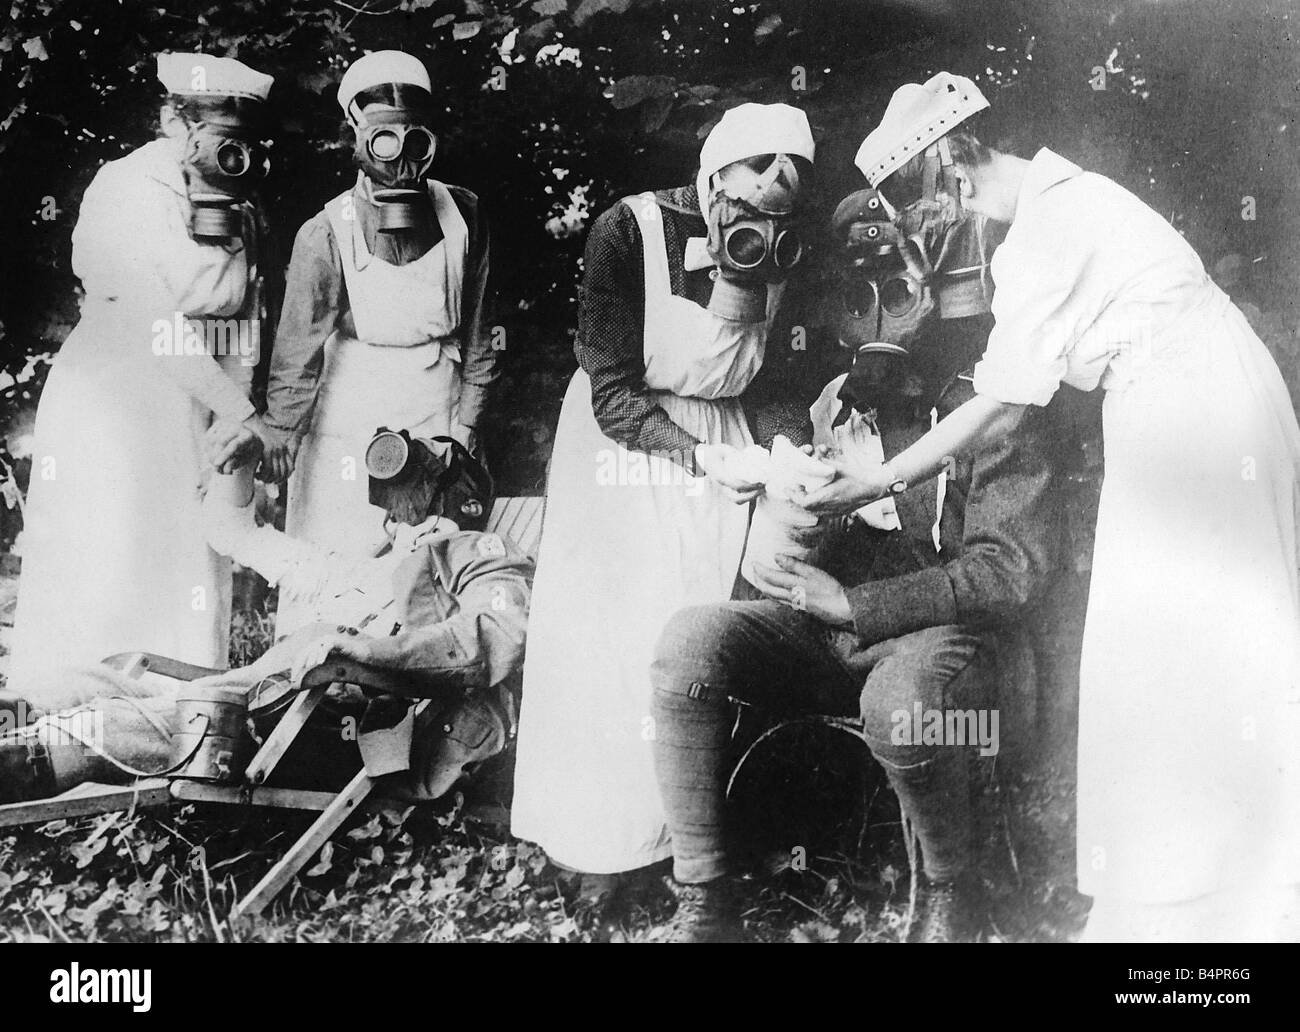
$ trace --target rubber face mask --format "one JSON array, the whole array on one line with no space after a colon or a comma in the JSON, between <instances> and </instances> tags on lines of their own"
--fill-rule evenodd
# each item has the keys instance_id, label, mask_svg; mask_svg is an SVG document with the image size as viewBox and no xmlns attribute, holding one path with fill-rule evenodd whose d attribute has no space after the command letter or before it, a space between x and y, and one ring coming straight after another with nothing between
<instances>
[{"instance_id":1,"label":"rubber face mask","mask_svg":"<svg viewBox=\"0 0 1300 1032\"><path fill-rule=\"evenodd\" d=\"M253 130L238 126L205 122L190 123L186 139L183 165L186 175L188 196L191 206L191 233L198 240L229 240L241 238L243 230L242 205L251 198L258 184L264 179L270 168L269 150Z\"/></svg>"},{"instance_id":2,"label":"rubber face mask","mask_svg":"<svg viewBox=\"0 0 1300 1032\"><path fill-rule=\"evenodd\" d=\"M890 210L874 190L858 190L838 205L830 230L837 245L838 280L834 305L835 324L840 344L855 351L864 349L905 357L928 321L936 315L938 306L933 289L933 267L929 259L924 236L908 235L892 222Z\"/></svg>"},{"instance_id":3,"label":"rubber face mask","mask_svg":"<svg viewBox=\"0 0 1300 1032\"><path fill-rule=\"evenodd\" d=\"M480 531L485 529L494 499L494 485L491 474L461 445L450 437L415 438L406 430L394 431L380 426L365 451L365 462L369 479L369 502L386 510L388 522L415 526L432 515L452 520L462 530Z\"/></svg>"},{"instance_id":4,"label":"rubber face mask","mask_svg":"<svg viewBox=\"0 0 1300 1032\"><path fill-rule=\"evenodd\" d=\"M379 205L379 229L383 232L401 232L419 225L428 215L429 203L425 185L436 151L436 137L411 111L395 110L363 112L360 120L354 127L356 139L354 153L357 164L367 178L372 199Z\"/></svg>"},{"instance_id":5,"label":"rubber face mask","mask_svg":"<svg viewBox=\"0 0 1300 1032\"><path fill-rule=\"evenodd\" d=\"M716 266L715 286L708 308L720 317L739 322L757 322L766 317L767 284L783 281L800 262L804 253L804 244L796 208L801 189L799 169L788 154L775 154L766 159L751 159L729 165L716 175L708 210L708 251Z\"/></svg>"},{"instance_id":6,"label":"rubber face mask","mask_svg":"<svg viewBox=\"0 0 1300 1032\"><path fill-rule=\"evenodd\" d=\"M938 316L938 304L933 292L931 271L915 241L905 239L882 246L869 262L844 268L838 293L837 327L839 344L854 351L851 377L857 385L856 394L863 398L912 394L913 352L918 340Z\"/></svg>"},{"instance_id":7,"label":"rubber face mask","mask_svg":"<svg viewBox=\"0 0 1300 1032\"><path fill-rule=\"evenodd\" d=\"M982 217L953 215L954 209L934 202L919 202L900 215L901 228L890 220L888 207L873 190L862 190L844 199L833 218L832 235L838 245L838 273L832 303L839 343L854 353L852 378L857 396L879 398L916 395L932 370L925 346L941 327L940 321L989 311Z\"/></svg>"}]
</instances>

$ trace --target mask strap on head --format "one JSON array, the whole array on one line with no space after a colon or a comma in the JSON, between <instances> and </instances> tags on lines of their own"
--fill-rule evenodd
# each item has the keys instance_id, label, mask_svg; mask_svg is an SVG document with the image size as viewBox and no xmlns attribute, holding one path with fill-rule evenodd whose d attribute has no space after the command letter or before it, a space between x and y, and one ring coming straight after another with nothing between
<instances>
[{"instance_id":1,"label":"mask strap on head","mask_svg":"<svg viewBox=\"0 0 1300 1032\"><path fill-rule=\"evenodd\" d=\"M955 164L948 138L944 135L932 146L937 153L938 165L938 172L935 182L936 194L939 189L951 196L955 204L960 204Z\"/></svg>"},{"instance_id":2,"label":"mask strap on head","mask_svg":"<svg viewBox=\"0 0 1300 1032\"><path fill-rule=\"evenodd\" d=\"M788 214L788 210L771 211L762 207L761 201L767 198L774 184L784 177L788 190L788 196L793 197L799 192L800 182L798 168L788 154L777 153L767 168L760 175L755 185L754 196L759 199L760 203L755 205L765 214Z\"/></svg>"},{"instance_id":3,"label":"mask strap on head","mask_svg":"<svg viewBox=\"0 0 1300 1032\"><path fill-rule=\"evenodd\" d=\"M888 200L886 196L877 188L876 193L877 198L886 216L891 222L896 224L901 214Z\"/></svg>"},{"instance_id":4,"label":"mask strap on head","mask_svg":"<svg viewBox=\"0 0 1300 1032\"><path fill-rule=\"evenodd\" d=\"M909 274L920 283L927 282L934 273L934 269L926 253L924 243L920 234L914 234L903 238L899 243L898 251Z\"/></svg>"},{"instance_id":5,"label":"mask strap on head","mask_svg":"<svg viewBox=\"0 0 1300 1032\"><path fill-rule=\"evenodd\" d=\"M922 188L922 199L928 202L936 202L940 193L948 194L955 205L960 206L960 199L956 177L956 168L947 136L941 137L927 148L923 155Z\"/></svg>"},{"instance_id":6,"label":"mask strap on head","mask_svg":"<svg viewBox=\"0 0 1300 1032\"><path fill-rule=\"evenodd\" d=\"M987 253L985 236L986 220L981 218L977 220L976 231L978 253L984 259L980 267L980 283L986 298L991 298L992 292L988 281L990 276L991 260Z\"/></svg>"},{"instance_id":7,"label":"mask strap on head","mask_svg":"<svg viewBox=\"0 0 1300 1032\"><path fill-rule=\"evenodd\" d=\"M928 202L935 202L942 180L942 166L937 142L928 147L923 154L922 185L922 199Z\"/></svg>"},{"instance_id":8,"label":"mask strap on head","mask_svg":"<svg viewBox=\"0 0 1300 1032\"><path fill-rule=\"evenodd\" d=\"M763 215L786 215L790 213L790 208L773 209L765 206L773 187L784 182L788 196L792 198L798 194L800 186L800 176L798 167L789 154L778 151L764 171L754 173L756 178L742 182L742 192L727 190L727 179L724 175L725 170L737 162L731 163L708 177L708 204L712 202L719 192L726 190L729 196L748 205Z\"/></svg>"}]
</instances>

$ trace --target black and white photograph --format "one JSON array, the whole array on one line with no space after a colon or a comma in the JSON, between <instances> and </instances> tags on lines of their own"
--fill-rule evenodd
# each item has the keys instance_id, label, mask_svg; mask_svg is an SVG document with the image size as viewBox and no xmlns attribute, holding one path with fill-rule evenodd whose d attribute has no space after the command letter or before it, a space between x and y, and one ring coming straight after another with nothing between
<instances>
[{"instance_id":1,"label":"black and white photograph","mask_svg":"<svg viewBox=\"0 0 1300 1032\"><path fill-rule=\"evenodd\" d=\"M6 0L0 31L0 943L1111 943L1115 969L1094 987L1112 1011L1161 1005L1238 1012L1252 1004L1248 944L1300 942L1300 5L1263 0ZM84 950L31 991L43 1001L149 1010L149 983Z\"/></svg>"}]
</instances>

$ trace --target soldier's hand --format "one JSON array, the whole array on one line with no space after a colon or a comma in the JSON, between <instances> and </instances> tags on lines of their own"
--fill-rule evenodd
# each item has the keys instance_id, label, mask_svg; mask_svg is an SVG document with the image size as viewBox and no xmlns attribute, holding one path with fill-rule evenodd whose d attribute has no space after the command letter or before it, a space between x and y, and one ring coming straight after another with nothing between
<instances>
[{"instance_id":1,"label":"soldier's hand","mask_svg":"<svg viewBox=\"0 0 1300 1032\"><path fill-rule=\"evenodd\" d=\"M294 660L291 675L294 685L300 685L305 675L334 656L368 662L370 655L370 639L349 628L340 628L340 632L318 636L305 644Z\"/></svg>"},{"instance_id":2,"label":"soldier's hand","mask_svg":"<svg viewBox=\"0 0 1300 1032\"><path fill-rule=\"evenodd\" d=\"M265 429L262 460L259 470L259 478L267 482L285 482L293 471L301 440L296 434L264 424Z\"/></svg>"},{"instance_id":3,"label":"soldier's hand","mask_svg":"<svg viewBox=\"0 0 1300 1032\"><path fill-rule=\"evenodd\" d=\"M845 589L833 576L810 564L790 556L776 555L776 569L756 562L753 567L757 586L768 596L803 611L832 626L849 628L853 626L852 612Z\"/></svg>"}]
</instances>

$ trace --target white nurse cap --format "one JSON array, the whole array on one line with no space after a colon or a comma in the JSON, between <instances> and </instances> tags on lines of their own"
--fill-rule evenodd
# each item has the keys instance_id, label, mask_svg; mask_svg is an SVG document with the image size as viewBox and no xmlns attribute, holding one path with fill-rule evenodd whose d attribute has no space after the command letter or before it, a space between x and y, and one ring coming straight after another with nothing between
<instances>
[{"instance_id":1,"label":"white nurse cap","mask_svg":"<svg viewBox=\"0 0 1300 1032\"><path fill-rule=\"evenodd\" d=\"M801 157L812 163L815 156L815 145L807 118L802 110L783 103L768 104L746 103L726 111L710 132L701 149L697 187L701 210L707 220L710 178L716 173L732 163L763 154L787 154Z\"/></svg>"},{"instance_id":2,"label":"white nurse cap","mask_svg":"<svg viewBox=\"0 0 1300 1032\"><path fill-rule=\"evenodd\" d=\"M358 94L377 85L390 84L403 84L418 87L432 94L430 77L423 63L412 55L397 50L384 50L367 54L355 61L346 71L340 83L337 96L340 107L348 114L350 104Z\"/></svg>"},{"instance_id":3,"label":"white nurse cap","mask_svg":"<svg viewBox=\"0 0 1300 1032\"><path fill-rule=\"evenodd\" d=\"M157 78L169 93L180 95L211 95L247 98L265 102L275 78L255 70L235 59L199 53L158 53L157 58Z\"/></svg>"},{"instance_id":4,"label":"white nurse cap","mask_svg":"<svg viewBox=\"0 0 1300 1032\"><path fill-rule=\"evenodd\" d=\"M745 103L725 112L706 138L700 153L700 169L704 176L710 176L733 162L763 154L785 153L802 157L810 162L814 161L815 147L807 116L799 109L782 103L772 104Z\"/></svg>"},{"instance_id":5,"label":"white nurse cap","mask_svg":"<svg viewBox=\"0 0 1300 1032\"><path fill-rule=\"evenodd\" d=\"M874 188L882 181L970 116L989 107L989 103L974 82L966 77L940 72L923 84L907 83L895 91L878 126L868 135L857 152L854 162Z\"/></svg>"}]
</instances>

